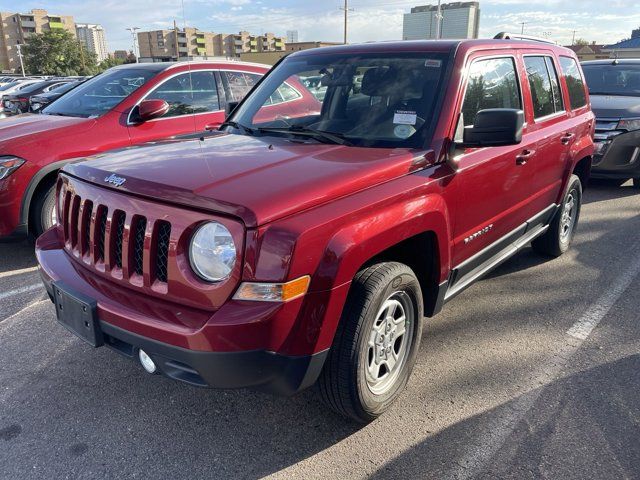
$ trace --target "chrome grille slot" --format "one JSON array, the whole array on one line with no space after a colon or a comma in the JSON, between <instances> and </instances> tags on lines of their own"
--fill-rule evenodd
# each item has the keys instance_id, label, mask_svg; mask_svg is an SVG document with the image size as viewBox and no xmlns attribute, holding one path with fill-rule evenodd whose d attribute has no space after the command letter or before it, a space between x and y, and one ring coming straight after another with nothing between
<instances>
[{"instance_id":1,"label":"chrome grille slot","mask_svg":"<svg viewBox=\"0 0 640 480\"><path fill-rule=\"evenodd\" d=\"M133 270L136 274L141 275L143 274L143 262L144 244L147 221L146 217L141 217L137 216L135 220L134 226L133 245Z\"/></svg>"},{"instance_id":2,"label":"chrome grille slot","mask_svg":"<svg viewBox=\"0 0 640 480\"><path fill-rule=\"evenodd\" d=\"M124 231L126 215L123 211L117 210L114 213L112 221L113 254L114 255L113 264L119 268L122 268L122 253Z\"/></svg>"},{"instance_id":3,"label":"chrome grille slot","mask_svg":"<svg viewBox=\"0 0 640 480\"><path fill-rule=\"evenodd\" d=\"M161 282L167 282L168 274L168 260L171 225L165 221L160 221L156 222L157 227L155 239L156 245L155 252L155 279Z\"/></svg>"}]
</instances>

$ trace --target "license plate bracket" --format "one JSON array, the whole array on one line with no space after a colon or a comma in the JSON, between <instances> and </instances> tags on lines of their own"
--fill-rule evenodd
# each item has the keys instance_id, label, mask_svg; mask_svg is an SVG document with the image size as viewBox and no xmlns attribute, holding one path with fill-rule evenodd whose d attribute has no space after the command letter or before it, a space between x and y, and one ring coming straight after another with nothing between
<instances>
[{"instance_id":1,"label":"license plate bracket","mask_svg":"<svg viewBox=\"0 0 640 480\"><path fill-rule=\"evenodd\" d=\"M97 301L68 287L60 282L54 282L53 285L56 313L58 322L70 331L94 347L99 347L104 345L104 341L97 314Z\"/></svg>"}]
</instances>

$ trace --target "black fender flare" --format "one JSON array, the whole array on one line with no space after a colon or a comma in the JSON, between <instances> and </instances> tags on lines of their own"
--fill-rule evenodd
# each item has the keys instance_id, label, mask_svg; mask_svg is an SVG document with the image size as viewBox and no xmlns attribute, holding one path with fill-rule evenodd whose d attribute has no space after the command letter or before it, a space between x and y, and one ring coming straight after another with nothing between
<instances>
[{"instance_id":1,"label":"black fender flare","mask_svg":"<svg viewBox=\"0 0 640 480\"><path fill-rule=\"evenodd\" d=\"M59 161L47 165L39 170L30 181L24 194L22 200L20 214L20 224L26 225L28 229L30 221L30 208L35 193L42 180L48 175L55 171L60 170L63 166L72 161L71 159L67 159Z\"/></svg>"}]
</instances>

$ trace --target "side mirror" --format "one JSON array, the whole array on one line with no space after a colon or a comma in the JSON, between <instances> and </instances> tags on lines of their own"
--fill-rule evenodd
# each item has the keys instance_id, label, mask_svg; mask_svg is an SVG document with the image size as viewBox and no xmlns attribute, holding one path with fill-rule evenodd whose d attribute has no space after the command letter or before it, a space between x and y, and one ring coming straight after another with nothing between
<instances>
[{"instance_id":1,"label":"side mirror","mask_svg":"<svg viewBox=\"0 0 640 480\"><path fill-rule=\"evenodd\" d=\"M165 100L155 99L149 99L141 102L137 107L136 121L140 123L161 117L169 111L170 106Z\"/></svg>"},{"instance_id":2,"label":"side mirror","mask_svg":"<svg viewBox=\"0 0 640 480\"><path fill-rule=\"evenodd\" d=\"M227 102L225 109L225 118L228 118L238 105L240 103L237 101L230 101L232 102Z\"/></svg>"},{"instance_id":3,"label":"side mirror","mask_svg":"<svg viewBox=\"0 0 640 480\"><path fill-rule=\"evenodd\" d=\"M524 123L524 111L516 109L509 109L497 108L481 110L477 113L473 127L465 127L463 137L463 144L458 146L465 148L514 145L521 143Z\"/></svg>"}]
</instances>

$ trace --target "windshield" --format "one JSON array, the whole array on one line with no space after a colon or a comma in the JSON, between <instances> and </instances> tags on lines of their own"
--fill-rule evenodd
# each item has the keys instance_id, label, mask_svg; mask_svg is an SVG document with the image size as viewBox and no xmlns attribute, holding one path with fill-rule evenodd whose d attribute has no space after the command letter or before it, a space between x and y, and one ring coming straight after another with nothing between
<instances>
[{"instance_id":1,"label":"windshield","mask_svg":"<svg viewBox=\"0 0 640 480\"><path fill-rule=\"evenodd\" d=\"M265 78L237 110L230 123L236 132L244 134L310 137L317 141L371 147L423 147L426 133L433 121L433 110L442 88L447 55L441 53L421 52L417 53L335 54L312 54L286 59Z\"/></svg>"},{"instance_id":2,"label":"windshield","mask_svg":"<svg viewBox=\"0 0 640 480\"><path fill-rule=\"evenodd\" d=\"M0 91L4 91L12 88L21 83L22 82L17 81L13 81L1 87L0 86Z\"/></svg>"},{"instance_id":3,"label":"windshield","mask_svg":"<svg viewBox=\"0 0 640 480\"><path fill-rule=\"evenodd\" d=\"M97 117L109 111L156 74L157 72L141 69L128 69L113 69L95 77L78 86L43 110L43 114L83 117Z\"/></svg>"},{"instance_id":4,"label":"windshield","mask_svg":"<svg viewBox=\"0 0 640 480\"><path fill-rule=\"evenodd\" d=\"M640 96L640 65L618 63L620 64L587 64L583 65L583 69L589 90L591 95L613 95Z\"/></svg>"}]
</instances>

